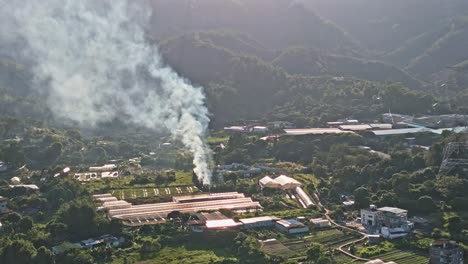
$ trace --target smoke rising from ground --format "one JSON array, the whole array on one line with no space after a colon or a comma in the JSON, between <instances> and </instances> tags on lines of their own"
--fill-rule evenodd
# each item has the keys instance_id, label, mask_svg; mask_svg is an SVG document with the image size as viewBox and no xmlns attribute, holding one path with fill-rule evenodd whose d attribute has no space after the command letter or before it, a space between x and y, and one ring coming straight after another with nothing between
<instances>
[{"instance_id":1,"label":"smoke rising from ground","mask_svg":"<svg viewBox=\"0 0 468 264\"><path fill-rule=\"evenodd\" d=\"M204 139L209 120L203 92L200 87L194 87L175 73L172 69L162 64L157 48L147 43L143 27L151 16L150 8L141 1L113 0L0 0L2 8L0 12L0 38L12 43L26 41L29 47L22 51L28 56L33 57L36 64L34 70L37 85L47 95L49 106L57 116L72 119L84 125L93 125L103 121L110 121L116 118L135 124L158 130L165 129L169 131L185 145L194 155L195 172L204 184L209 184L211 175L211 154Z\"/></svg>"}]
</instances>

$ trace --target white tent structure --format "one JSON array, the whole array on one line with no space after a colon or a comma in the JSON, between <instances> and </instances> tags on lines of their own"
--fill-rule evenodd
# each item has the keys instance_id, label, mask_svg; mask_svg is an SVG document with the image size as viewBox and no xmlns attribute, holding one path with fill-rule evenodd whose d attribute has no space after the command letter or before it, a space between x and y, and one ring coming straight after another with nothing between
<instances>
[{"instance_id":1,"label":"white tent structure","mask_svg":"<svg viewBox=\"0 0 468 264\"><path fill-rule=\"evenodd\" d=\"M266 176L259 180L259 184L262 190L263 189L267 187L270 188L281 188L281 185L276 181L270 177L268 176Z\"/></svg>"},{"instance_id":2,"label":"white tent structure","mask_svg":"<svg viewBox=\"0 0 468 264\"><path fill-rule=\"evenodd\" d=\"M292 178L285 175L282 175L274 179L276 182L280 184L280 188L284 190L293 189L294 189L297 187L301 187L302 185L300 182Z\"/></svg>"},{"instance_id":3,"label":"white tent structure","mask_svg":"<svg viewBox=\"0 0 468 264\"><path fill-rule=\"evenodd\" d=\"M278 177L274 179L273 180L270 176L266 176L259 180L259 184L261 188L262 189L266 187L273 188L278 188L284 190L294 189L302 186L302 184L296 180L292 178L285 175L282 175Z\"/></svg>"}]
</instances>

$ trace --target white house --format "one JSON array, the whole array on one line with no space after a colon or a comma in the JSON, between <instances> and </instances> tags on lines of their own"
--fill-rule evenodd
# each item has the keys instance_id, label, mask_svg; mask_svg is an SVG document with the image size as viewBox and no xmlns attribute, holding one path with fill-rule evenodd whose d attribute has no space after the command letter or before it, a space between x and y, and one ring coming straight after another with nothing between
<instances>
[{"instance_id":1,"label":"white house","mask_svg":"<svg viewBox=\"0 0 468 264\"><path fill-rule=\"evenodd\" d=\"M329 220L321 218L317 218L315 219L311 219L310 221L314 226L316 228L323 228L331 226L331 224Z\"/></svg>"},{"instance_id":2,"label":"white house","mask_svg":"<svg viewBox=\"0 0 468 264\"><path fill-rule=\"evenodd\" d=\"M367 209L361 209L361 224L365 227L370 230L377 230L374 232L382 234L383 238L392 239L409 235L414 227L414 223L408 221L407 210L402 209L393 207L386 207L378 208L374 205L372 205Z\"/></svg>"},{"instance_id":3,"label":"white house","mask_svg":"<svg viewBox=\"0 0 468 264\"><path fill-rule=\"evenodd\" d=\"M277 221L275 227L281 232L288 234L296 234L305 233L309 232L309 228L302 223L296 220L292 219L287 219L289 220L283 220Z\"/></svg>"},{"instance_id":4,"label":"white house","mask_svg":"<svg viewBox=\"0 0 468 264\"><path fill-rule=\"evenodd\" d=\"M259 217L249 218L239 219L239 220L243 225L243 227L247 229L252 228L271 227L273 227L275 224L279 219L279 218L268 216L262 216L264 217Z\"/></svg>"}]
</instances>

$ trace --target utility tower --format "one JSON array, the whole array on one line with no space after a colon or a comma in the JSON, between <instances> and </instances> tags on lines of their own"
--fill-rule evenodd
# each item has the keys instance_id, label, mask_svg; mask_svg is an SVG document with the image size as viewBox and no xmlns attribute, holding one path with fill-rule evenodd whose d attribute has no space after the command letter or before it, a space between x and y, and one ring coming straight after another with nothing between
<instances>
[{"instance_id":1,"label":"utility tower","mask_svg":"<svg viewBox=\"0 0 468 264\"><path fill-rule=\"evenodd\" d=\"M464 142L452 142L447 145L444 149L444 153L443 160L440 167L439 175L446 175L450 172L457 167L468 168L468 143Z\"/></svg>"}]
</instances>

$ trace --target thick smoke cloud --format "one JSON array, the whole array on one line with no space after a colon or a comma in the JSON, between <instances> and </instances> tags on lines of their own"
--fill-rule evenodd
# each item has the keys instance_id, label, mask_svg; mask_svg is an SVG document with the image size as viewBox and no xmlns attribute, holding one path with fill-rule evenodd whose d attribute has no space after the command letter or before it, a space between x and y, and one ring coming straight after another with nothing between
<instances>
[{"instance_id":1,"label":"thick smoke cloud","mask_svg":"<svg viewBox=\"0 0 468 264\"><path fill-rule=\"evenodd\" d=\"M182 142L194 155L195 172L206 185L210 183L211 169L211 155L204 139L209 120L203 92L200 87L194 87L168 67L162 64L157 48L146 41L143 27L151 14L147 5L142 1L112 0L0 0L2 8L0 12L0 38L12 43L24 41L29 45L22 51L24 55L33 57L36 64L34 71L37 85L47 96L50 108L58 116L71 119L85 125L91 125L117 118L153 129L166 129Z\"/></svg>"}]
</instances>

